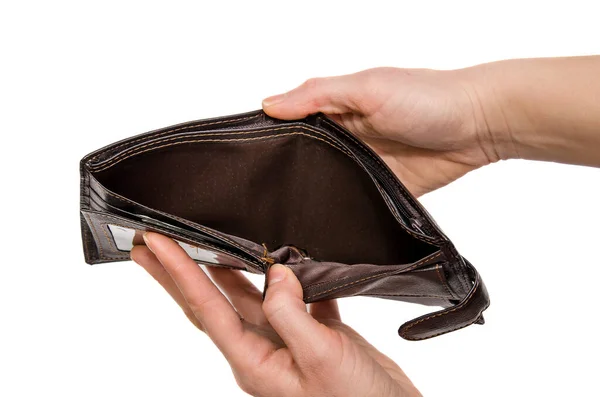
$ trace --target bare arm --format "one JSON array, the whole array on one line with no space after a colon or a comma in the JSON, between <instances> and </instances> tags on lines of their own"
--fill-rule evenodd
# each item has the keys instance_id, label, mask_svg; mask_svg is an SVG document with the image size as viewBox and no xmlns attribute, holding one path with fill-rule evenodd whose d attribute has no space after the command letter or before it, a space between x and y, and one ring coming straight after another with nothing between
<instances>
[{"instance_id":1,"label":"bare arm","mask_svg":"<svg viewBox=\"0 0 600 397\"><path fill-rule=\"evenodd\" d=\"M501 61L469 68L475 82L473 86L482 106L481 120L488 130L501 158L519 158L549 161L592 166L600 166L600 56L587 57L524 59Z\"/></svg>"}]
</instances>

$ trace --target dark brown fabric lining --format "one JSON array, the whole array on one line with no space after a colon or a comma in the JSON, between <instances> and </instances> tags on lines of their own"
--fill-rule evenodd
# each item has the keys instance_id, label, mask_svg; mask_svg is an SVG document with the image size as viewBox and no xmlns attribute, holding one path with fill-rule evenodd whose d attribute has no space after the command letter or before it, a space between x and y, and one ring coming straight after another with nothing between
<instances>
[{"instance_id":1,"label":"dark brown fabric lining","mask_svg":"<svg viewBox=\"0 0 600 397\"><path fill-rule=\"evenodd\" d=\"M392 215L369 176L351 159L325 143L305 136L296 135L272 138L260 141L188 143L154 150L131 157L95 175L99 182L112 191L142 204L257 243L266 243L271 250L288 243L304 249L317 260L351 263L389 264L414 262L433 252L437 249L416 239L403 230Z\"/></svg>"}]
</instances>

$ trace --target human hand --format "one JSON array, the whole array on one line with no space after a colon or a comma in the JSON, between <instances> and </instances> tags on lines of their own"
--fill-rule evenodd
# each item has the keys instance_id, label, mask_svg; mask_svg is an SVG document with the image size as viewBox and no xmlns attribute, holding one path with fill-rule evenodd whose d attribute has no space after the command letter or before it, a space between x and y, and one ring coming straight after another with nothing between
<instances>
[{"instance_id":1,"label":"human hand","mask_svg":"<svg viewBox=\"0 0 600 397\"><path fill-rule=\"evenodd\" d=\"M147 246L134 246L130 256L155 278L180 306L193 324L209 336L228 361L239 386L253 396L342 396L346 397L359 396L417 396L421 395L398 366L348 326L342 323L335 300L312 303L308 312L302 297L302 287L292 271L281 265L271 266L268 277L269 285L264 302L260 291L238 271L208 267L212 278L228 297L231 302L224 296L203 271L175 241L157 233L148 233L144 236Z\"/></svg>"},{"instance_id":2,"label":"human hand","mask_svg":"<svg viewBox=\"0 0 600 397\"><path fill-rule=\"evenodd\" d=\"M449 71L440 71L420 69L376 68L345 76L311 79L288 93L265 99L262 104L265 112L273 117L283 119L297 119L319 111L327 114L366 142L388 165L413 194L419 196L445 185L472 170L500 159L488 130L477 90L470 75L475 72L469 69Z\"/></svg>"}]
</instances>

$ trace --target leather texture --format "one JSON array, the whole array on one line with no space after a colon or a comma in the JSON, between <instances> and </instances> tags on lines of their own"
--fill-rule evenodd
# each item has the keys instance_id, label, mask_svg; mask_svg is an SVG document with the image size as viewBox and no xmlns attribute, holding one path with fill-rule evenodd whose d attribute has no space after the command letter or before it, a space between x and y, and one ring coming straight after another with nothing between
<instances>
[{"instance_id":1,"label":"leather texture","mask_svg":"<svg viewBox=\"0 0 600 397\"><path fill-rule=\"evenodd\" d=\"M197 263L265 274L273 263L280 263L292 269L302 283L305 302L362 295L442 307L439 311L412 320L399 327L400 336L409 340L427 339L477 323L483 324L482 312L490 305L486 288L474 267L459 254L431 217L376 154L347 130L322 114L312 115L302 120L286 121L271 118L261 111L185 123L146 133L109 145L84 157L81 162L81 228L86 263L93 264L129 260L129 251L134 244L143 244L141 233L155 231L176 239Z\"/></svg>"}]
</instances>

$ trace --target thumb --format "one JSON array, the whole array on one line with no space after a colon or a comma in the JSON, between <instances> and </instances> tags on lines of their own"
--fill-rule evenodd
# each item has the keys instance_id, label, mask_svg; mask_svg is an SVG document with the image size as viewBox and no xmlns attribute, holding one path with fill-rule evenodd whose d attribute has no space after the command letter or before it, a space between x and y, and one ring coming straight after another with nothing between
<instances>
[{"instance_id":1,"label":"thumb","mask_svg":"<svg viewBox=\"0 0 600 397\"><path fill-rule=\"evenodd\" d=\"M356 92L357 78L355 75L321 78L316 78L310 79L298 87L286 93L270 97L263 100L262 105L265 112L272 117L286 120L303 118L313 113L322 112L328 114L339 114L346 113L357 110L352 99L353 92Z\"/></svg>"},{"instance_id":2,"label":"thumb","mask_svg":"<svg viewBox=\"0 0 600 397\"><path fill-rule=\"evenodd\" d=\"M283 265L277 264L270 267L267 277L267 288L263 306L263 310L268 321L290 350L293 356L299 364L321 358L327 355L332 335L332 331L312 317L307 311L306 305L303 300L302 286L292 271Z\"/></svg>"}]
</instances>

